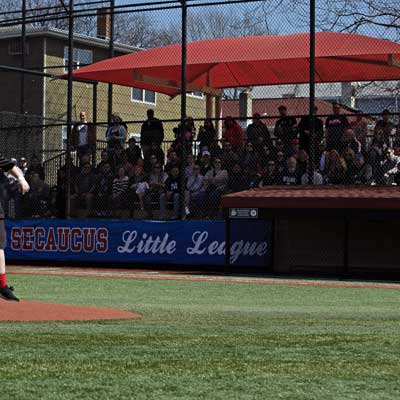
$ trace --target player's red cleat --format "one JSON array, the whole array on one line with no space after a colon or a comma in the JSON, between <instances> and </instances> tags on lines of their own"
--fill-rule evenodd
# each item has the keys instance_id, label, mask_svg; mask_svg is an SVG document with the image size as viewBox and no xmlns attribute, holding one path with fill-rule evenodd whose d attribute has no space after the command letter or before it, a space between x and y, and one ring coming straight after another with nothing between
<instances>
[{"instance_id":1,"label":"player's red cleat","mask_svg":"<svg viewBox=\"0 0 400 400\"><path fill-rule=\"evenodd\" d=\"M14 292L14 287L5 286L1 288L0 289L0 297L1 297L6 300L11 301L15 301L19 302L19 299L14 295L13 290Z\"/></svg>"}]
</instances>

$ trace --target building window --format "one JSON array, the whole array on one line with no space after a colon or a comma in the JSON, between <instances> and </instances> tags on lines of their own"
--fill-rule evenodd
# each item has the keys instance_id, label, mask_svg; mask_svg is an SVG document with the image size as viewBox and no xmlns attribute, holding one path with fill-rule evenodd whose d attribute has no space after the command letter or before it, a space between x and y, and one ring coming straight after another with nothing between
<instances>
[{"instance_id":1,"label":"building window","mask_svg":"<svg viewBox=\"0 0 400 400\"><path fill-rule=\"evenodd\" d=\"M191 97L202 99L203 99L204 95L202 92L198 91L193 91L195 92L188 92L187 95Z\"/></svg>"},{"instance_id":2,"label":"building window","mask_svg":"<svg viewBox=\"0 0 400 400\"><path fill-rule=\"evenodd\" d=\"M75 48L73 50L73 67L74 69L78 69L82 66L88 65L93 63L93 54L92 50L87 50ZM64 72L68 72L68 46L64 47Z\"/></svg>"},{"instance_id":3,"label":"building window","mask_svg":"<svg viewBox=\"0 0 400 400\"><path fill-rule=\"evenodd\" d=\"M67 147L67 126L62 126L62 130L61 141L62 149L66 149Z\"/></svg>"},{"instance_id":4,"label":"building window","mask_svg":"<svg viewBox=\"0 0 400 400\"><path fill-rule=\"evenodd\" d=\"M135 102L139 102L144 103L155 105L156 103L156 93L153 91L151 91L143 89L136 88L132 88L131 93L131 100Z\"/></svg>"},{"instance_id":5,"label":"building window","mask_svg":"<svg viewBox=\"0 0 400 400\"><path fill-rule=\"evenodd\" d=\"M8 54L11 55L22 55L22 43L20 42L13 42L8 45ZM25 55L29 55L29 43L26 43L25 46Z\"/></svg>"}]
</instances>

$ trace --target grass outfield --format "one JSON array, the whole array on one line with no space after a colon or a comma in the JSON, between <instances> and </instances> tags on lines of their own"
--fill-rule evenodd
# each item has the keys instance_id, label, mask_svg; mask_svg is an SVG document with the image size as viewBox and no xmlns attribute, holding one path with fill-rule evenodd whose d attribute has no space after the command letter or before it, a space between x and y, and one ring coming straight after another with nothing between
<instances>
[{"instance_id":1,"label":"grass outfield","mask_svg":"<svg viewBox=\"0 0 400 400\"><path fill-rule=\"evenodd\" d=\"M0 323L1 362L0 367L0 399L173 399L389 399L400 399L400 290L281 286L212 282L154 281L120 279L10 275L9 280L17 286L17 292L23 299L73 304L107 306L126 309L145 315L141 320L86 322L18 323Z\"/></svg>"}]
</instances>

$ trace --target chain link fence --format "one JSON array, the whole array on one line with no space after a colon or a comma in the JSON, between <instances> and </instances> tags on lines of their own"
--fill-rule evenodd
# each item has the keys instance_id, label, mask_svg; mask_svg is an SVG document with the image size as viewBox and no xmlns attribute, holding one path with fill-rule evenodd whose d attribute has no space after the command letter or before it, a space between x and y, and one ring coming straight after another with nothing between
<instances>
[{"instance_id":1,"label":"chain link fence","mask_svg":"<svg viewBox=\"0 0 400 400\"><path fill-rule=\"evenodd\" d=\"M219 103L200 91L187 92L185 118L182 118L182 96L171 96L149 90L87 81L73 81L71 121L68 121L68 84L60 76L67 72L69 63L78 68L112 57L182 42L182 2L74 1L74 47L70 61L68 49L68 8L73 3L48 0L29 0L23 12L23 2L2 2L0 24L0 85L6 95L0 101L0 132L1 152L6 157L15 159L30 181L32 189L28 196L20 196L11 177L3 176L3 199L8 216L19 218L42 217L66 217L66 202L70 201L70 217L142 218L161 219L188 218L221 218L220 199L224 194L245 190L280 185L397 185L400 181L399 81L347 82L315 84L315 132L310 136L309 87L308 83L280 85L225 88ZM211 1L187 1L187 41L219 38L300 33L309 31L309 3L286 1ZM367 0L352 2L320 2L316 16L316 30L356 33L395 41L399 40L399 27L392 17L400 14L392 2L384 1L372 8Z\"/></svg>"}]
</instances>

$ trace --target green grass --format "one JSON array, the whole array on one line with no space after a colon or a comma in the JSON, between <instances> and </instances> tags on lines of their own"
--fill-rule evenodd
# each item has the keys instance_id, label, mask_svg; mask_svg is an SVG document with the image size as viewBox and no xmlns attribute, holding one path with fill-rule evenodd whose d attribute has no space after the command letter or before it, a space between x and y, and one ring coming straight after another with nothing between
<instances>
[{"instance_id":1,"label":"green grass","mask_svg":"<svg viewBox=\"0 0 400 400\"><path fill-rule=\"evenodd\" d=\"M400 290L280 286L228 283L128 280L122 279L28 276L9 276L10 281L17 286L17 292L23 299L75 304L106 306L127 309L145 315L141 320L89 322L19 323L0 323L1 362L0 367L0 399L225 399L400 399Z\"/></svg>"}]
</instances>

